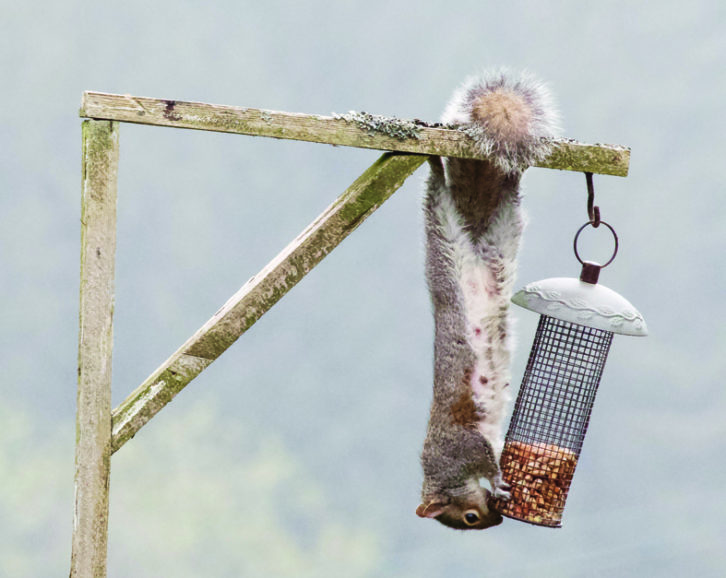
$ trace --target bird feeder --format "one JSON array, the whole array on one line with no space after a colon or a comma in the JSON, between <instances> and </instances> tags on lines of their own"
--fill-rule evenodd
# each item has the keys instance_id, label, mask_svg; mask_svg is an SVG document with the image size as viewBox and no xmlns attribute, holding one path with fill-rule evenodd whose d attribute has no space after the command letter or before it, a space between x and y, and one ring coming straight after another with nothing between
<instances>
[{"instance_id":1,"label":"bird feeder","mask_svg":"<svg viewBox=\"0 0 726 578\"><path fill-rule=\"evenodd\" d=\"M494 500L492 506L505 516L533 524L550 527L560 527L567 496L589 422L596 393L614 334L641 336L647 335L646 324L641 314L622 296L598 283L599 271L613 261L618 249L618 240L613 227L599 219L598 207L592 208L592 183L588 175L590 221L578 230L574 242L575 255L582 266L580 278L552 278L529 284L512 297L514 303L541 315L521 386L517 397L501 457L503 480L511 485L511 497L508 501ZM577 246L578 238L585 227L604 225L614 235L615 247L612 257L604 265L580 259Z\"/></svg>"}]
</instances>

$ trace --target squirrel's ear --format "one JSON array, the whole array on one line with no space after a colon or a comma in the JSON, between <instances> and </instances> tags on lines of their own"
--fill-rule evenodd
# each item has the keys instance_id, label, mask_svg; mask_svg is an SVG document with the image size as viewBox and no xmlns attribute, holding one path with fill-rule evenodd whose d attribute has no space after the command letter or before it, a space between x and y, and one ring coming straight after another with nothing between
<instances>
[{"instance_id":1,"label":"squirrel's ear","mask_svg":"<svg viewBox=\"0 0 726 578\"><path fill-rule=\"evenodd\" d=\"M442 514L447 504L443 502L438 502L434 501L424 505L423 503L418 506L416 510L416 514L420 517L425 518L435 518Z\"/></svg>"}]
</instances>

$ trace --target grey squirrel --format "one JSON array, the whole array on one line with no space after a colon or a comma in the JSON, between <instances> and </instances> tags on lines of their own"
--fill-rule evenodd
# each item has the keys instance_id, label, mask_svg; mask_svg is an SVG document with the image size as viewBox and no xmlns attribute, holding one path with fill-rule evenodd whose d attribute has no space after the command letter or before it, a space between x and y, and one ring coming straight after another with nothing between
<instances>
[{"instance_id":1,"label":"grey squirrel","mask_svg":"<svg viewBox=\"0 0 726 578\"><path fill-rule=\"evenodd\" d=\"M425 200L426 246L426 275L433 306L435 323L433 400L421 459L424 475L421 504L415 512L421 517L431 518L456 529L482 529L499 524L503 517L487 505L490 496L509 499L508 486L502 481L499 459L503 444L502 421L509 399L510 332L508 312L523 221L520 206L519 183L524 170L549 152L557 118L546 87L526 74L516 76L502 72L468 79L453 96L441 120L468 133L489 160L431 157ZM480 485L480 478L488 479L491 492Z\"/></svg>"}]
</instances>

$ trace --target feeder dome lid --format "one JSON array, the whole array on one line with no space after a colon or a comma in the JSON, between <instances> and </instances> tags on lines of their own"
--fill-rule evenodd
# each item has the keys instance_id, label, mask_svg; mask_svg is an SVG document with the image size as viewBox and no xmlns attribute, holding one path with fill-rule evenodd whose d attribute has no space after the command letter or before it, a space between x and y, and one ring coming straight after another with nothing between
<instances>
[{"instance_id":1,"label":"feeder dome lid","mask_svg":"<svg viewBox=\"0 0 726 578\"><path fill-rule=\"evenodd\" d=\"M575 278L550 278L528 284L512 297L512 302L520 306L540 314L577 324L625 335L640 336L647 336L647 327L642 315L623 297L614 291L600 284L585 282Z\"/></svg>"}]
</instances>

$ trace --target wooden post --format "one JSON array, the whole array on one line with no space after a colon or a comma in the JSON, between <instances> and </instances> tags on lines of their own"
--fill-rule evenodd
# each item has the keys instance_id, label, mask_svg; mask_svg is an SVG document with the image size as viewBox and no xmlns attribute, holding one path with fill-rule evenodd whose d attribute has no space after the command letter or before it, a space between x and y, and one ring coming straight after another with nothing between
<instances>
[{"instance_id":1,"label":"wooden post","mask_svg":"<svg viewBox=\"0 0 726 578\"><path fill-rule=\"evenodd\" d=\"M106 576L109 482L111 447L111 377L113 324L117 178L118 156L118 121L87 120L83 122L82 133L83 140L82 177L80 311L76 437L75 503L70 578L94 578Z\"/></svg>"},{"instance_id":2,"label":"wooden post","mask_svg":"<svg viewBox=\"0 0 726 578\"><path fill-rule=\"evenodd\" d=\"M112 448L114 452L132 437L182 389L217 358L300 280L400 187L403 183L428 157L423 155L385 153L312 223L256 275L249 280L229 301L113 411L113 439Z\"/></svg>"}]
</instances>

